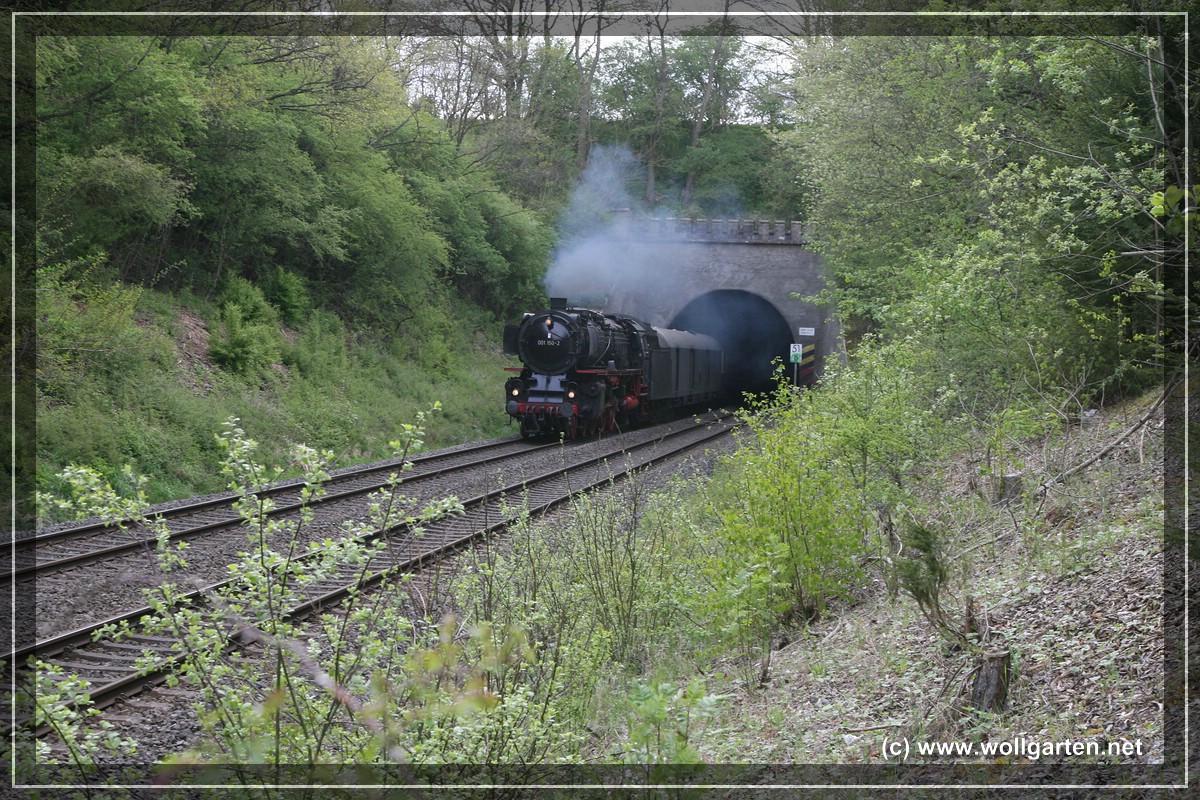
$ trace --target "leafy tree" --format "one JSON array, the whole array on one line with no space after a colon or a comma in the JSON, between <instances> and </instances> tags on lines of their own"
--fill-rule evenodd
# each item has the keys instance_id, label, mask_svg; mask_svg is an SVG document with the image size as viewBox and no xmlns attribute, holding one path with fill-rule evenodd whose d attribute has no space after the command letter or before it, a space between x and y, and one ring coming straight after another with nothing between
<instances>
[{"instance_id":1,"label":"leafy tree","mask_svg":"<svg viewBox=\"0 0 1200 800\"><path fill-rule=\"evenodd\" d=\"M192 81L187 60L163 50L150 37L99 37L39 38L36 81L38 130L37 168L39 217L49 226L66 232L65 258L74 258L97 246L104 248L124 279L139 279L152 270L161 242L173 226L185 223L195 212L190 200L191 143L205 131L204 88Z\"/></svg>"},{"instance_id":2,"label":"leafy tree","mask_svg":"<svg viewBox=\"0 0 1200 800\"><path fill-rule=\"evenodd\" d=\"M425 115L417 115L409 127L395 131L388 143L389 157L418 202L430 215L430 226L446 245L446 257L439 265L441 272L463 296L496 313L512 313L542 291L539 286L550 244L550 235L540 221L512 197L500 189L492 174L457 152L448 137ZM404 144L415 139L411 148Z\"/></svg>"},{"instance_id":3,"label":"leafy tree","mask_svg":"<svg viewBox=\"0 0 1200 800\"><path fill-rule=\"evenodd\" d=\"M498 311L511 301L494 293L527 292L545 254L544 233L532 248L512 241L510 219L525 213L517 203L489 199L499 189L490 172L462 156L436 120L411 111L389 50L368 39L271 37L110 38L44 39L39 66L39 172L43 215L62 229L69 259L101 246L125 280L151 283L167 278L175 289L190 287L212 298L234 277L250 278L289 304L288 321L295 324L310 302L329 305L371 327L394 335L412 315L411 304L432 301L447 276L464 275L461 285L474 300ZM546 86L564 85L550 74L562 61L546 54ZM543 149L546 137L531 127L530 154ZM546 169L555 174L570 158L567 147ZM518 227L536 232L534 220L522 220ZM432 187L448 176L450 191ZM568 93L564 109L576 103Z\"/></svg>"},{"instance_id":4,"label":"leafy tree","mask_svg":"<svg viewBox=\"0 0 1200 800\"><path fill-rule=\"evenodd\" d=\"M683 40L675 54L678 72L685 82L685 104L691 111L689 153L698 147L703 132L718 127L728 119L733 101L740 87L740 77L749 66L740 58L742 39L730 35L733 27L727 13L719 20L710 24L705 32L709 36L699 36L699 30ZM696 163L688 162L686 169L686 177L681 197L682 205L691 205L696 179ZM730 9L727 1L725 11Z\"/></svg>"},{"instance_id":5,"label":"leafy tree","mask_svg":"<svg viewBox=\"0 0 1200 800\"><path fill-rule=\"evenodd\" d=\"M653 18L653 34L606 48L602 73L604 106L619 119L603 137L628 144L644 166L643 198L647 208L673 202L690 214L734 214L758 210L763 202L758 169L746 169L752 159L766 159L769 142L762 138L757 149L752 143L755 134L731 126L741 113L743 93L755 63L744 39L726 19L680 36L667 36L665 20Z\"/></svg>"},{"instance_id":6,"label":"leafy tree","mask_svg":"<svg viewBox=\"0 0 1200 800\"><path fill-rule=\"evenodd\" d=\"M563 178L575 172L582 98L580 84L583 79L576 61L566 46L556 39L533 50L529 59L528 93L522 105L524 110L519 118L510 116L481 130L467 142L488 165L500 186L521 200L542 207L562 197L570 190L572 182Z\"/></svg>"},{"instance_id":7,"label":"leafy tree","mask_svg":"<svg viewBox=\"0 0 1200 800\"><path fill-rule=\"evenodd\" d=\"M854 333L879 329L890 335L915 337L940 354L928 379L961 389L990 408L1001 407L1020 394L1035 394L1050 408L1092 401L1139 361L1152 360L1157 347L1150 314L1159 285L1149 270L1137 268L1122 254L1130 243L1154 236L1147 205L1162 152L1153 146L1155 127L1146 98L1146 42L1131 37L1115 47L1109 41L1047 37L1020 39L867 37L863 39L811 41L799 50L797 126L780 140L799 143L806 165L803 179L818 188L813 211L834 277L839 313Z\"/></svg>"},{"instance_id":8,"label":"leafy tree","mask_svg":"<svg viewBox=\"0 0 1200 800\"><path fill-rule=\"evenodd\" d=\"M734 602L725 619L733 629L767 630L785 621L806 621L820 616L829 600L851 587L858 572L857 556L869 546L869 507L851 479L857 455L828 435L834 426L831 408L818 393L794 397L786 386L772 402L764 401L747 422L758 435L744 443L713 489L713 511L721 523L721 544L728 562L743 565L740 569L713 576L714 583Z\"/></svg>"},{"instance_id":9,"label":"leafy tree","mask_svg":"<svg viewBox=\"0 0 1200 800\"><path fill-rule=\"evenodd\" d=\"M622 119L621 132L645 166L644 203L651 209L658 204L660 198L658 170L665 162L667 153L677 148L685 141L683 132L676 124L681 117L683 102L682 88L671 80L670 63L670 43L660 22L656 34L620 44L610 50L606 48L604 58L604 104Z\"/></svg>"},{"instance_id":10,"label":"leafy tree","mask_svg":"<svg viewBox=\"0 0 1200 800\"><path fill-rule=\"evenodd\" d=\"M770 213L766 182L770 176L768 171L757 166L771 161L773 148L771 140L761 127L745 125L732 125L708 134L678 162L693 178L691 203L710 217L731 217L748 216L761 211Z\"/></svg>"}]
</instances>

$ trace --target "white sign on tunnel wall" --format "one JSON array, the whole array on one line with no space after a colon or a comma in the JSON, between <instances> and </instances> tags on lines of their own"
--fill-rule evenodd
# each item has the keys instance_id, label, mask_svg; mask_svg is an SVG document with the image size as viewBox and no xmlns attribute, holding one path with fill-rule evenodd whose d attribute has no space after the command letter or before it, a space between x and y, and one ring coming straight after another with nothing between
<instances>
[{"instance_id":1,"label":"white sign on tunnel wall","mask_svg":"<svg viewBox=\"0 0 1200 800\"><path fill-rule=\"evenodd\" d=\"M804 345L800 344L791 344L790 349L790 363L800 363L803 358L803 349Z\"/></svg>"},{"instance_id":2,"label":"white sign on tunnel wall","mask_svg":"<svg viewBox=\"0 0 1200 800\"><path fill-rule=\"evenodd\" d=\"M798 335L801 337L815 337L815 327L798 327Z\"/></svg>"}]
</instances>

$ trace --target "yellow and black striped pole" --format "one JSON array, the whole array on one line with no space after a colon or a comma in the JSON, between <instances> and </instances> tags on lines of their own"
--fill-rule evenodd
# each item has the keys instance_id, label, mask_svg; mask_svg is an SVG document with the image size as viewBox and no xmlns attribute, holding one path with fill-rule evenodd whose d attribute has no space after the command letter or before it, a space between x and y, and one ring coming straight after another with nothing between
<instances>
[{"instance_id":1,"label":"yellow and black striped pole","mask_svg":"<svg viewBox=\"0 0 1200 800\"><path fill-rule=\"evenodd\" d=\"M816 349L816 343L791 344L791 352L790 359L794 366L794 385L811 386L815 381Z\"/></svg>"}]
</instances>

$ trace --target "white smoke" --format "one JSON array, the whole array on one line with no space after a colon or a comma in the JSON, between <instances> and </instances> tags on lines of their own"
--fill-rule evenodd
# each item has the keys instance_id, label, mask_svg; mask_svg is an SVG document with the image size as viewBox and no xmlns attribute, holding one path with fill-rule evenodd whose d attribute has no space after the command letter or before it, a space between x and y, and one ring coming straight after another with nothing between
<instances>
[{"instance_id":1,"label":"white smoke","mask_svg":"<svg viewBox=\"0 0 1200 800\"><path fill-rule=\"evenodd\" d=\"M641 209L627 188L644 168L627 147L598 146L592 149L588 165L582 175L560 224L563 238L546 276L545 285L549 296L567 298L571 304L620 313L620 299L634 293L671 291L674 278L646 245L632 236L629 227L633 215Z\"/></svg>"},{"instance_id":2,"label":"white smoke","mask_svg":"<svg viewBox=\"0 0 1200 800\"><path fill-rule=\"evenodd\" d=\"M563 237L544 282L549 296L566 298L571 305L631 316L658 327L672 327L706 334L718 340L726 352L731 385L752 390L769 389L773 384L772 358L786 356L792 339L789 324L767 300L740 289L705 289L699 297L697 284L705 281L694 263L684 265L678 243L689 239L683 226L672 230L674 223L652 225L653 230L639 230L640 209L628 189L644 168L627 148L596 147L560 223Z\"/></svg>"}]
</instances>

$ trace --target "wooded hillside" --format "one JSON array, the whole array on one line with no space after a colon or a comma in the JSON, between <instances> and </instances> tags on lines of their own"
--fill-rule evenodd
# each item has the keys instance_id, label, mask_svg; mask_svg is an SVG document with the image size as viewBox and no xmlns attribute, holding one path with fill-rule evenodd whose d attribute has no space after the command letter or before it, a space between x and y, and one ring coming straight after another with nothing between
<instances>
[{"instance_id":1,"label":"wooded hillside","mask_svg":"<svg viewBox=\"0 0 1200 800\"><path fill-rule=\"evenodd\" d=\"M135 25L35 17L18 44L18 188L18 406L26 495L42 489L42 511L92 513L86 490L123 508L148 474L150 502L220 488L219 464L245 486L259 459L276 464L297 441L334 454L302 449L314 486L331 466L383 456L395 429L436 446L503 433L501 324L545 299L542 280L560 245L603 224L617 205L659 214L801 220L828 269L820 303L835 310L846 340L816 387L748 399L734 452L707 460L711 477L577 500L559 529L520 517L506 538L474 551L416 608L406 578L344 616L324 616L324 653L299 647L300 623L272 616L303 575L246 521L255 551L230 570L248 580L243 618L258 624L269 667L228 659L223 634L189 652L184 677L207 693L193 759L310 765L347 754L366 763L514 763L523 782L545 765L624 761L650 784L679 776L663 766L693 761L880 762L885 735L987 741L989 736L1144 737L1157 761L1170 749L1182 648L1172 583L1183 528L1162 473L1179 471L1186 244L1198 232L1183 135L1198 100L1185 96L1180 15L942 18L928 31L907 18L772 18L769 32L728 13L702 19L583 10L567 3L517 2L429 20L400 16L364 29L345 19ZM79 738L78 760L124 757L125 741ZM602 191L574 192L602 153L619 155ZM360 557L346 542L328 546L323 569ZM814 704L801 707L780 687L794 679ZM162 626L192 624L165 601ZM827 730L785 718L799 708ZM762 739L764 729L788 736L784 747ZM415 416L437 400L443 415ZM1114 618L1132 633L1110 637Z\"/></svg>"}]
</instances>

